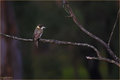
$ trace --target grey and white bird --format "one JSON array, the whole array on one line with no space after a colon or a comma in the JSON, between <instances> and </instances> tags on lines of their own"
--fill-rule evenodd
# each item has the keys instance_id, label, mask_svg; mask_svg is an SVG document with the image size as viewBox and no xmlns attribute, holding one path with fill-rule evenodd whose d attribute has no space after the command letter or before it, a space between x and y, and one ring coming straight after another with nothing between
<instances>
[{"instance_id":1,"label":"grey and white bird","mask_svg":"<svg viewBox=\"0 0 120 80\"><path fill-rule=\"evenodd\" d=\"M41 37L43 33L43 29L46 28L41 24L37 25L37 26L34 31L34 35L33 33L34 37L34 43L36 46L37 48L38 46L39 39L41 38Z\"/></svg>"}]
</instances>

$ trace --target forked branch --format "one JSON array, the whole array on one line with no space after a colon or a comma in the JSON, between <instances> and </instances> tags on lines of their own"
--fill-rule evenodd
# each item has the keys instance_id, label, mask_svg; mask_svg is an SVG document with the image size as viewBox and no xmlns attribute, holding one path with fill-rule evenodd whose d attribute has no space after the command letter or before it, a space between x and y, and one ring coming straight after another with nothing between
<instances>
[{"instance_id":1,"label":"forked branch","mask_svg":"<svg viewBox=\"0 0 120 80\"><path fill-rule=\"evenodd\" d=\"M109 54L113 57L115 61L119 63L120 61L120 60L111 49L109 45L101 39L90 32L84 28L81 24L77 19L77 18L74 13L72 9L69 5L68 1L64 0L63 1L64 3L63 4L64 6L63 7L65 10L70 16L78 27L85 33L100 43L105 47Z\"/></svg>"}]
</instances>

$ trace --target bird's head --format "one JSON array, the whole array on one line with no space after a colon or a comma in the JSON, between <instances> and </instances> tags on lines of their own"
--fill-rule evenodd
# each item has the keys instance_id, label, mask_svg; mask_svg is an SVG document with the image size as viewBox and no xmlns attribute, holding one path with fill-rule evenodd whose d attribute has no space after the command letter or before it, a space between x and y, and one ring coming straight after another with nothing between
<instances>
[{"instance_id":1,"label":"bird's head","mask_svg":"<svg viewBox=\"0 0 120 80\"><path fill-rule=\"evenodd\" d=\"M37 27L37 29L44 29L45 27L41 24L40 23Z\"/></svg>"}]
</instances>

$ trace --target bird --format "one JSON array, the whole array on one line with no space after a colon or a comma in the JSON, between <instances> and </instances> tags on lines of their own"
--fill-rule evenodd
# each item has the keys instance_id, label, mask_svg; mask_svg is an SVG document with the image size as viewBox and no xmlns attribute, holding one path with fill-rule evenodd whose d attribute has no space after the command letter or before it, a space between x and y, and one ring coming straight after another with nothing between
<instances>
[{"instance_id":1,"label":"bird","mask_svg":"<svg viewBox=\"0 0 120 80\"><path fill-rule=\"evenodd\" d=\"M44 24L39 24L39 26L38 24L36 28L35 28L33 36L35 38L33 38L35 46L38 48L38 44L39 40L41 37L43 33L43 29L46 28L42 25Z\"/></svg>"}]
</instances>

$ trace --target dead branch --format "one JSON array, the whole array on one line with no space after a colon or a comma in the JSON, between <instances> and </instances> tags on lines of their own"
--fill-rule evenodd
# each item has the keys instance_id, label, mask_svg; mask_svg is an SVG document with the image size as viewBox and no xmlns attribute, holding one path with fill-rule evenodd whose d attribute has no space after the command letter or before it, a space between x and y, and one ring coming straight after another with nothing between
<instances>
[{"instance_id":1,"label":"dead branch","mask_svg":"<svg viewBox=\"0 0 120 80\"><path fill-rule=\"evenodd\" d=\"M107 43L106 43L101 39L88 31L80 24L80 21L79 23L76 17L68 3L69 2L67 2L64 0L63 0L64 2L64 6L63 6L66 11L77 25L81 30L85 33L99 42L106 48L109 53L114 59L115 60L113 60L106 58L102 57L100 54L100 53L97 48L92 45L85 43L70 42L66 41L62 41L50 39L40 39L39 41L46 43L56 44L60 45L64 45L79 46L83 46L88 47L92 49L96 52L97 56L98 57L90 57L88 56L85 58L90 59L103 60L104 61L115 64L120 67L120 62L119 64L120 60L114 53L109 46L110 45L108 45L110 42L111 38L113 34L114 30L115 27L114 27L113 27L108 43L107 45ZM17 40L29 42L33 42L33 39L29 39L21 38L14 36L9 35L1 33L0 34L1 35L5 37L11 38ZM118 21L116 21L114 26L116 25L116 22Z\"/></svg>"}]
</instances>

